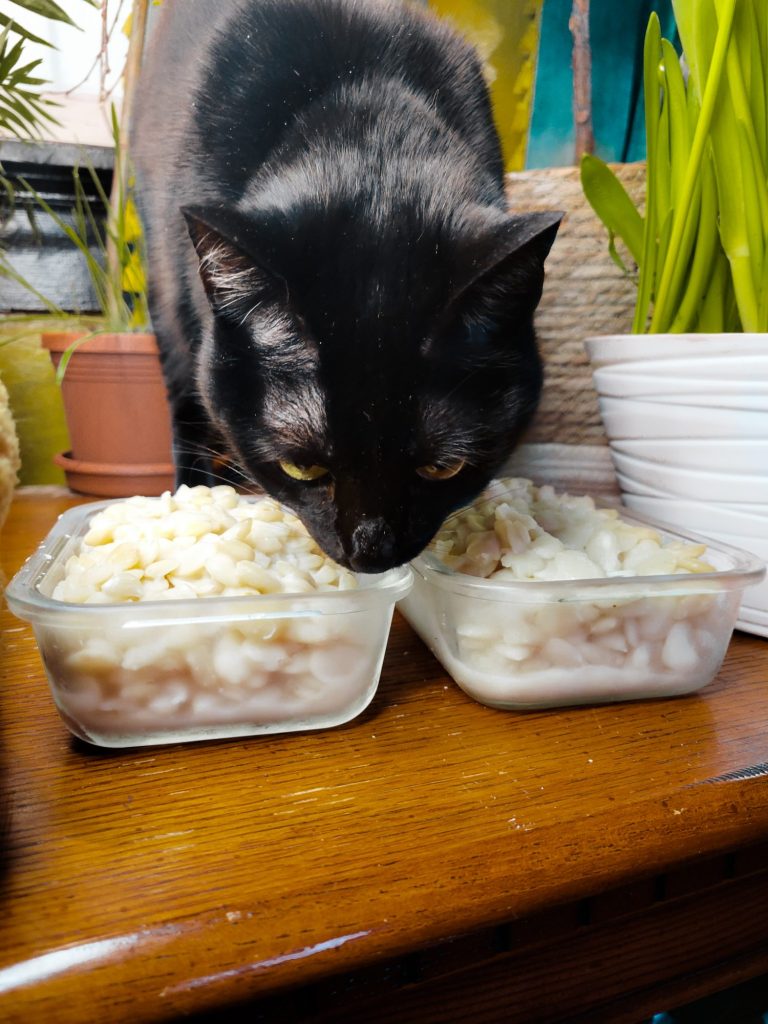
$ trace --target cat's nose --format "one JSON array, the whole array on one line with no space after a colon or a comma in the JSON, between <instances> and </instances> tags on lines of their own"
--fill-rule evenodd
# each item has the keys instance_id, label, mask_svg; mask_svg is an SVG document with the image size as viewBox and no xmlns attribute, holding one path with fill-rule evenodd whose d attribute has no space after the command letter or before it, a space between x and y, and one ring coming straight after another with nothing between
<instances>
[{"instance_id":1,"label":"cat's nose","mask_svg":"<svg viewBox=\"0 0 768 1024\"><path fill-rule=\"evenodd\" d=\"M395 551L395 537L391 529L382 517L363 517L353 530L351 537L351 550L349 554L349 562L352 569L361 572L380 572L392 567L397 563L394 559Z\"/></svg>"}]
</instances>

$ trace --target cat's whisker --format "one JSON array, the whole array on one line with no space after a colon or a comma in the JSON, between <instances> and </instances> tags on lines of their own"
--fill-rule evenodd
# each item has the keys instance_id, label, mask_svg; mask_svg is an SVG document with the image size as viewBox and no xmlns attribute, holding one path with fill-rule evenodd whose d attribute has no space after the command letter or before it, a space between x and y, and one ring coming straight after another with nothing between
<instances>
[{"instance_id":1,"label":"cat's whisker","mask_svg":"<svg viewBox=\"0 0 768 1024\"><path fill-rule=\"evenodd\" d=\"M191 444L191 445L176 446L176 450L183 454L204 456L221 460L222 461L228 461L231 456L223 451L217 450L204 445Z\"/></svg>"},{"instance_id":2,"label":"cat's whisker","mask_svg":"<svg viewBox=\"0 0 768 1024\"><path fill-rule=\"evenodd\" d=\"M207 467L206 468L206 473L210 479L232 486L233 482L231 477L225 476ZM237 473L242 479L243 484L246 484L253 488L263 489L254 480L238 470ZM176 469L187 470L192 470L199 468L192 464L179 463Z\"/></svg>"},{"instance_id":3,"label":"cat's whisker","mask_svg":"<svg viewBox=\"0 0 768 1024\"><path fill-rule=\"evenodd\" d=\"M219 480L225 483L232 484L232 477L239 479L245 487L261 489L261 485L252 477L240 463L234 460L230 454L211 447L200 442L177 446L176 451L177 458L186 459L177 463L177 468L182 470L200 468L195 463L205 459L206 471L211 478ZM212 462L224 463L229 477L214 471ZM189 457L194 461L188 462Z\"/></svg>"},{"instance_id":4,"label":"cat's whisker","mask_svg":"<svg viewBox=\"0 0 768 1024\"><path fill-rule=\"evenodd\" d=\"M481 367L476 367L467 374L444 396L444 401L450 398L459 390L473 377L480 371Z\"/></svg>"}]
</instances>

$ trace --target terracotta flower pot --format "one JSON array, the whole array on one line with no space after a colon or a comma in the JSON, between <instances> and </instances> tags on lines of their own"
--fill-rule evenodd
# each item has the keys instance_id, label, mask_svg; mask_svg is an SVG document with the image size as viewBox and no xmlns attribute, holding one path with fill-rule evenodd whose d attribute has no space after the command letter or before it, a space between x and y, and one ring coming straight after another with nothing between
<instances>
[{"instance_id":1,"label":"terracotta flower pot","mask_svg":"<svg viewBox=\"0 0 768 1024\"><path fill-rule=\"evenodd\" d=\"M174 476L169 406L155 336L151 334L101 334L84 342L74 350L62 380L62 395L72 447L57 460L65 469L70 487L77 492L103 496L124 496L140 493L151 495L172 489ZM84 332L49 332L42 335L43 346L49 351L54 365L58 366L63 354Z\"/></svg>"}]
</instances>

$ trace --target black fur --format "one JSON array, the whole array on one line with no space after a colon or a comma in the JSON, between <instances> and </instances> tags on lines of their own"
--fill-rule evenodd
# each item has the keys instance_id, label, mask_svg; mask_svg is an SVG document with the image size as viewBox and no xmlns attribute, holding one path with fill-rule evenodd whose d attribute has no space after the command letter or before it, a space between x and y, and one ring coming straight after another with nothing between
<instances>
[{"instance_id":1,"label":"black fur","mask_svg":"<svg viewBox=\"0 0 768 1024\"><path fill-rule=\"evenodd\" d=\"M132 144L149 255L150 305L173 405L178 482L210 482L210 451L227 451L249 478L296 510L327 554L361 571L378 571L415 557L451 510L471 499L501 466L535 409L542 386L532 318L541 293L544 261L560 222L557 213L510 217L506 211L500 150L478 61L469 46L438 21L394 0L168 0L144 69ZM279 461L327 466L328 476L306 484L287 477ZM415 471L426 464L448 465L461 459L466 466L450 480L426 480Z\"/></svg>"}]
</instances>

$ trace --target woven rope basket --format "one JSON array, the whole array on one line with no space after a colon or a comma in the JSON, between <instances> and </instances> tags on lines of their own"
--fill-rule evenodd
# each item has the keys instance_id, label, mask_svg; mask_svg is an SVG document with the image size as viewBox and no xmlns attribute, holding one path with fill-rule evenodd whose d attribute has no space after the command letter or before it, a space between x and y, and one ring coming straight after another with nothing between
<instances>
[{"instance_id":1,"label":"woven rope basket","mask_svg":"<svg viewBox=\"0 0 768 1024\"><path fill-rule=\"evenodd\" d=\"M518 212L564 209L566 215L546 264L546 285L536 318L537 334L545 368L545 384L540 409L524 440L529 443L555 443L571 445L607 445L583 341L589 336L629 332L637 289L613 262L608 252L606 231L583 196L577 167L516 172L508 175L508 194L512 211ZM645 163L613 165L633 201L639 203L644 195Z\"/></svg>"}]
</instances>

